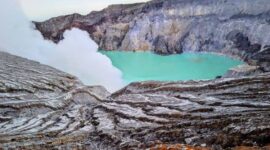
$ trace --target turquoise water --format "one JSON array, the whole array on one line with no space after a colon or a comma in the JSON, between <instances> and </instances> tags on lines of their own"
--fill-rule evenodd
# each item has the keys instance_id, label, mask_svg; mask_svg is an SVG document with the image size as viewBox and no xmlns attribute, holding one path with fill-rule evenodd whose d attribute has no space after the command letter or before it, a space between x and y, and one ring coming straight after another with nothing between
<instances>
[{"instance_id":1,"label":"turquoise water","mask_svg":"<svg viewBox=\"0 0 270 150\"><path fill-rule=\"evenodd\" d=\"M142 81L151 80L166 81L189 80L212 79L225 74L227 70L233 67L244 63L239 60L233 59L229 57L208 53L186 53L174 55L166 56L162 56L154 54L150 52L135 52L105 51L101 51L102 54L104 54L110 58L114 66L121 70L123 74L123 78L125 82L129 83L135 81Z\"/></svg>"}]
</instances>

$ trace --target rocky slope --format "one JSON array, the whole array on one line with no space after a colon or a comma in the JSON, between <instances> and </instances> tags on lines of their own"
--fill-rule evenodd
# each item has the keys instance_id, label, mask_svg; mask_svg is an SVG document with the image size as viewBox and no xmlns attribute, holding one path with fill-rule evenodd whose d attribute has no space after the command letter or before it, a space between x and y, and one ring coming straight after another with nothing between
<instances>
[{"instance_id":1,"label":"rocky slope","mask_svg":"<svg viewBox=\"0 0 270 150\"><path fill-rule=\"evenodd\" d=\"M193 149L240 149L246 146L256 149L269 149L270 139L270 74L266 73L255 76L250 76L234 78L226 78L209 81L167 82L150 82L134 83L111 95L102 87L91 87L85 86L73 76L33 61L0 52L0 149L119 149L167 149L171 148L178 149L188 148Z\"/></svg>"},{"instance_id":2,"label":"rocky slope","mask_svg":"<svg viewBox=\"0 0 270 150\"><path fill-rule=\"evenodd\" d=\"M75 27L79 28L88 32L101 49L108 50L151 50L160 54L167 54L180 53L184 51L208 51L220 53L240 58L250 63L262 66L263 70L270 71L269 63L270 59L270 5L269 0L154 0L149 2L129 5L114 5L98 12L92 12L85 16L75 14L53 18L44 22L36 23L36 27L43 35L47 39L57 42L63 39L63 32L68 29Z\"/></svg>"}]
</instances>

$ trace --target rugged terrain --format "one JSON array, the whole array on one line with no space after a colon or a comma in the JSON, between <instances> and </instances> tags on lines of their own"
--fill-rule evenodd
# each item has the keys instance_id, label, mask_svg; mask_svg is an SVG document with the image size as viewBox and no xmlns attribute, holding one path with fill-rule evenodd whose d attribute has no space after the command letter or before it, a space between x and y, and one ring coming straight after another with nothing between
<instances>
[{"instance_id":1,"label":"rugged terrain","mask_svg":"<svg viewBox=\"0 0 270 150\"><path fill-rule=\"evenodd\" d=\"M92 12L85 16L77 14L57 17L41 23L35 23L38 30L42 33L44 37L57 43L62 40L64 31L76 27L86 31L99 45L101 49L110 50L149 50L161 54L172 54L187 51L209 51L240 58L252 66L245 65L231 70L226 76L230 77L206 81L168 82L157 82L153 81L133 83L115 93L108 93L105 88L98 86L85 86L76 77L42 64L6 53L0 51L0 149L118 149L151 149L155 150L172 149L179 150L183 149L214 150L230 149L239 150L253 149L266 150L270 149L270 72L270 33L270 4L268 0L155 0L150 2L128 5L114 5L98 12Z\"/></svg>"},{"instance_id":2,"label":"rugged terrain","mask_svg":"<svg viewBox=\"0 0 270 150\"><path fill-rule=\"evenodd\" d=\"M57 42L63 39L63 32L74 27L87 31L94 41L99 45L100 49L109 50L151 50L159 54L169 54L180 53L186 51L207 51L221 53L230 56L237 57L253 65L257 65L261 66L263 71L270 71L270 33L270 5L269 0L154 0L149 2L127 5L113 5L99 12L92 12L85 16L75 14L53 18L44 22L36 23L36 27L43 35L47 39Z\"/></svg>"},{"instance_id":3,"label":"rugged terrain","mask_svg":"<svg viewBox=\"0 0 270 150\"><path fill-rule=\"evenodd\" d=\"M269 149L270 139L270 74L266 73L255 76L250 76L234 78L226 78L207 81L167 82L150 82L134 83L113 94L108 93L104 88L98 86L94 87L85 86L75 77L39 63L2 52L0 52L0 147L4 149L128 149L165 149L174 148L179 150L183 148L204 149L242 149L238 146L254 147L258 149Z\"/></svg>"}]
</instances>

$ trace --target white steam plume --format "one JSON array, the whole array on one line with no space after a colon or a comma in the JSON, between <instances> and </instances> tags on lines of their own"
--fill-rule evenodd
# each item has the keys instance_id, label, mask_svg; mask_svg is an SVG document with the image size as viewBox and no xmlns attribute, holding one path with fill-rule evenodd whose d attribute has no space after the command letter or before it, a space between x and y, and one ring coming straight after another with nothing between
<instances>
[{"instance_id":1,"label":"white steam plume","mask_svg":"<svg viewBox=\"0 0 270 150\"><path fill-rule=\"evenodd\" d=\"M11 53L17 55L41 62L41 63L49 65L75 75L86 84L91 85L102 85L111 91L115 91L123 86L122 76L120 71L113 66L109 58L97 52L98 46L93 40L91 40L87 33L77 29L73 29L64 33L65 39L58 44L55 44L49 41L45 41L39 32L35 30L31 21L26 18L21 9L18 0L0 0L1 5L0 6L0 49Z\"/></svg>"}]
</instances>

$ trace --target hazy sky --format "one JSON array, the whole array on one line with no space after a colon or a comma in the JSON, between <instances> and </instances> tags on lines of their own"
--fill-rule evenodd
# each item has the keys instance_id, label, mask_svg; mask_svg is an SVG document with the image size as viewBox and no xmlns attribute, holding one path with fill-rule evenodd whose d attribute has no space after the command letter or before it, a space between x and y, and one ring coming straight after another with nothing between
<instances>
[{"instance_id":1,"label":"hazy sky","mask_svg":"<svg viewBox=\"0 0 270 150\"><path fill-rule=\"evenodd\" d=\"M117 4L132 3L148 1L149 0L19 0L23 9L24 13L28 16L29 19L39 21L47 19L53 17L61 15L69 14L77 12L77 13L84 14L88 14L90 11L95 10L100 10L106 7L111 4Z\"/></svg>"}]
</instances>

